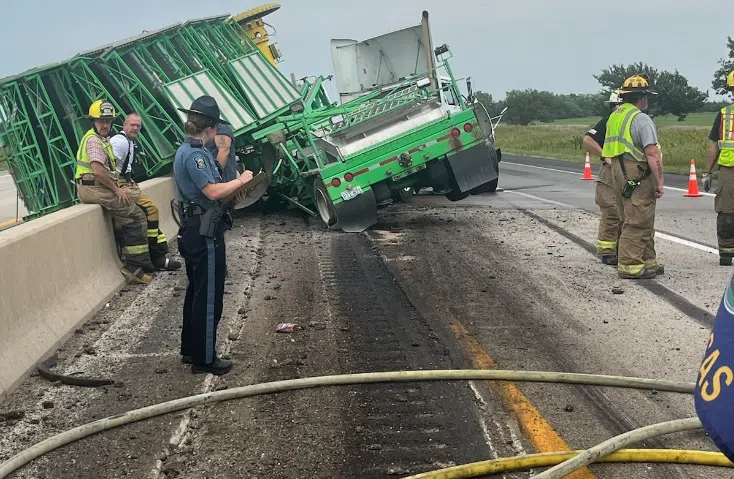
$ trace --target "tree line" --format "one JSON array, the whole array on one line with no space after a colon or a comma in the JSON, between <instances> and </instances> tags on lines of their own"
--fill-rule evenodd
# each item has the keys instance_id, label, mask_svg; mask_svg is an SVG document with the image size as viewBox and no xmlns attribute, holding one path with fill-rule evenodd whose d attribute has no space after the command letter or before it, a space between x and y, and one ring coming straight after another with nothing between
<instances>
[{"instance_id":1,"label":"tree line","mask_svg":"<svg viewBox=\"0 0 734 479\"><path fill-rule=\"evenodd\" d=\"M491 117L498 115L503 108L509 108L502 120L512 124L527 125L534 122L550 122L563 119L586 117L600 117L609 113L609 108L604 104L613 89L620 87L626 78L635 74L646 73L652 89L659 94L651 98L647 113L652 117L670 115L677 117L678 121L684 121L688 114L700 112L716 112L731 102L724 101L709 101L709 94L689 84L687 78L677 71L659 70L645 63L639 62L627 65L613 65L593 76L601 86L600 91L596 93L568 94L559 94L544 90L530 89L520 90L514 89L507 92L504 100L495 101L491 95L480 91L476 92L476 97L487 109ZM715 92L721 95L729 94L726 88L726 75L734 69L734 39L727 37L728 57L719 61L719 68L714 72L712 86Z\"/></svg>"}]
</instances>

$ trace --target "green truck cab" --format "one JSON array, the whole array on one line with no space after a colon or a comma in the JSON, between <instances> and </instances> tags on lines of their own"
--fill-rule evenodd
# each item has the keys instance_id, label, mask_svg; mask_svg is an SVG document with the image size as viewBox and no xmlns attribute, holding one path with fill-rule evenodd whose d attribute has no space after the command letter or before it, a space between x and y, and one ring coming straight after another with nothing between
<instances>
[{"instance_id":1,"label":"green truck cab","mask_svg":"<svg viewBox=\"0 0 734 479\"><path fill-rule=\"evenodd\" d=\"M470 195L496 191L502 151L494 148L494 125L483 105L473 97L471 83L467 79L467 96L462 94L450 66L451 51L447 45L441 45L426 56L428 69L384 85L378 82L358 92L351 91L341 95L347 100L325 126L314 131L314 147L320 154L321 164L313 186L314 201L320 218L327 227L350 232L362 231L377 222L377 210L399 198L407 199L405 193L427 187L443 192L450 201L459 201ZM380 69L385 64L398 71L394 60L398 52L415 63L422 50L405 52L410 44L400 39L422 32L422 45L431 45L427 11L423 13L422 25L377 37L356 45L380 43ZM368 57L370 52L350 52L352 57L360 58ZM392 58L382 58L392 45ZM368 68L358 65L359 70L367 72ZM337 82L341 65L337 65Z\"/></svg>"}]
</instances>

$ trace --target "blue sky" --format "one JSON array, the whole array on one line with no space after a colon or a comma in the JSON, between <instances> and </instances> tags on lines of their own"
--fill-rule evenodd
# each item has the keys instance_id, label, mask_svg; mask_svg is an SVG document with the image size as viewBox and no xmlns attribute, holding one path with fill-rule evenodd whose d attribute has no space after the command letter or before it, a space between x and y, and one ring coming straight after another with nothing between
<instances>
[{"instance_id":1,"label":"blue sky","mask_svg":"<svg viewBox=\"0 0 734 479\"><path fill-rule=\"evenodd\" d=\"M507 90L529 88L546 89L561 93L598 91L599 85L591 75L614 63L646 62L660 69L678 70L694 85L705 91L711 89L711 80L719 58L726 56L726 36L734 34L729 15L731 4L722 0L651 0L627 3L633 7L608 11L616 3L597 0L567 0L552 2L541 0L464 0L456 2L433 0L372 0L368 2L325 0L282 0L280 10L265 19L277 29L275 39L285 58L279 67L288 76L292 71L299 77L332 73L329 45L330 38L353 38L358 40L419 23L422 10L427 9L431 15L434 43L448 43L453 50L455 74L460 77L473 76L475 88L492 94L497 99L502 98ZM195 1L191 0L131 0L97 3L80 1L0 0L0 16L4 41L0 47L0 78L34 67L67 58L78 52L180 21L217 14L238 13L261 3L230 0ZM108 17L97 15L100 10L110 12Z\"/></svg>"}]
</instances>

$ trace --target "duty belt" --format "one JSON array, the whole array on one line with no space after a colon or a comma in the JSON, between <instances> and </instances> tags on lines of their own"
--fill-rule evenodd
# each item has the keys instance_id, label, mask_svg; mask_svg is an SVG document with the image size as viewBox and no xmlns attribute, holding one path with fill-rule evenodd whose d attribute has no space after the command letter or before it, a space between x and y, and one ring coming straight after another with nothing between
<instances>
[{"instance_id":1,"label":"duty belt","mask_svg":"<svg viewBox=\"0 0 734 479\"><path fill-rule=\"evenodd\" d=\"M182 218L188 218L203 215L207 210L199 204L191 202L181 202L180 205L181 210L180 214Z\"/></svg>"}]
</instances>

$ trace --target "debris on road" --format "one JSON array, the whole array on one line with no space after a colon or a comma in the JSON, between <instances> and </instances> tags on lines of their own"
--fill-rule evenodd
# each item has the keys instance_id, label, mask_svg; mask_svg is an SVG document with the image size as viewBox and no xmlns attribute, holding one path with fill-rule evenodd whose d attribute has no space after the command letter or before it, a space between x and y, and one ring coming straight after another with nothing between
<instances>
[{"instance_id":1,"label":"debris on road","mask_svg":"<svg viewBox=\"0 0 734 479\"><path fill-rule=\"evenodd\" d=\"M114 384L114 380L105 378L87 378L73 377L68 375L64 375L52 372L51 369L56 365L58 360L57 355L54 355L45 361L39 364L37 370L40 376L51 381L58 381L64 384L88 387L98 387L100 386Z\"/></svg>"},{"instance_id":2,"label":"debris on road","mask_svg":"<svg viewBox=\"0 0 734 479\"><path fill-rule=\"evenodd\" d=\"M9 421L14 421L22 419L25 417L25 412L22 410L14 410L4 413L0 412L0 422Z\"/></svg>"},{"instance_id":3,"label":"debris on road","mask_svg":"<svg viewBox=\"0 0 734 479\"><path fill-rule=\"evenodd\" d=\"M282 323L277 326L276 331L276 332L281 333L290 333L294 331L295 325L294 323Z\"/></svg>"}]
</instances>

